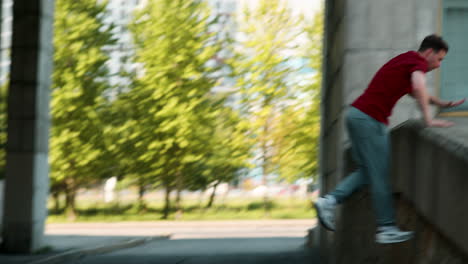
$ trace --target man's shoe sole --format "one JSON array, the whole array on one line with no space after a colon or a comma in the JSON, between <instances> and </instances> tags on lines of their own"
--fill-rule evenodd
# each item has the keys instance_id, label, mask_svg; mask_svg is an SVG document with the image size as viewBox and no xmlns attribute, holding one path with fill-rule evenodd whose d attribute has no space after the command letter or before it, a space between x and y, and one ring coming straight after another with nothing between
<instances>
[{"instance_id":1,"label":"man's shoe sole","mask_svg":"<svg viewBox=\"0 0 468 264\"><path fill-rule=\"evenodd\" d=\"M386 244L399 243L404 242L410 240L414 237L414 234L411 234L406 237L405 237L398 239L388 240L376 239L376 242L380 244Z\"/></svg>"},{"instance_id":2,"label":"man's shoe sole","mask_svg":"<svg viewBox=\"0 0 468 264\"><path fill-rule=\"evenodd\" d=\"M326 229L330 231L335 231L335 229L327 225L323 219L322 219L321 215L321 211L317 205L318 204L314 204L314 207L316 211L318 219L321 225Z\"/></svg>"}]
</instances>

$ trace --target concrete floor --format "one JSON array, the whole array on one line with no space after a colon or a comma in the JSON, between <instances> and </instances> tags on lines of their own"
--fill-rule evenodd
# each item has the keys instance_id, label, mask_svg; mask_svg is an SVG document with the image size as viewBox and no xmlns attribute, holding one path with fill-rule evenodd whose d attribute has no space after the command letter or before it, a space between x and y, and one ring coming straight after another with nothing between
<instances>
[{"instance_id":1,"label":"concrete floor","mask_svg":"<svg viewBox=\"0 0 468 264\"><path fill-rule=\"evenodd\" d=\"M225 264L236 263L244 264L257 263L280 264L298 263L319 264L319 258L317 250L305 247L307 230L317 225L315 219L304 220L212 221L187 221L181 222L173 221L137 222L107 223L87 223L47 224L45 240L50 250L40 254L26 255L9 255L0 253L0 264L82 264L105 263L120 264L125 263L136 264L141 263L150 264L202 263L206 264L215 263Z\"/></svg>"},{"instance_id":2,"label":"concrete floor","mask_svg":"<svg viewBox=\"0 0 468 264\"><path fill-rule=\"evenodd\" d=\"M183 239L154 241L141 246L100 255L88 256L78 260L72 264L121 264L125 263L140 264L250 264L320 264L318 250L306 248L304 245L304 238L296 238L278 237L276 238L240 238L208 239Z\"/></svg>"}]
</instances>

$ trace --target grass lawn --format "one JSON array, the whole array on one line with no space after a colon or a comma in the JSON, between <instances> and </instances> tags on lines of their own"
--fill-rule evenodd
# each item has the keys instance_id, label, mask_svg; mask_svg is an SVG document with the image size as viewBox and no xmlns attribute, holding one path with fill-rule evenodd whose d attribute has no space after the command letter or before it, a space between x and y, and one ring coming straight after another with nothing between
<instances>
[{"instance_id":1,"label":"grass lawn","mask_svg":"<svg viewBox=\"0 0 468 264\"><path fill-rule=\"evenodd\" d=\"M184 201L182 210L178 212L172 210L168 220L243 220L266 219L308 219L315 218L315 210L313 210L311 201L307 199L292 198L272 199L268 204L268 210L266 210L262 199L232 199L223 203L219 202L215 203L211 208L204 208L205 202L201 206L198 202L192 201ZM107 204L102 202L84 201L79 201L77 208L78 214L76 218L72 220L68 219L63 210L55 211L49 208L49 216L47 220L48 223L66 222L74 221L81 222L97 222L104 221L108 222L127 221L154 221L161 220L163 204L162 202L148 202L146 208L140 211L136 205L131 203L115 203Z\"/></svg>"}]
</instances>

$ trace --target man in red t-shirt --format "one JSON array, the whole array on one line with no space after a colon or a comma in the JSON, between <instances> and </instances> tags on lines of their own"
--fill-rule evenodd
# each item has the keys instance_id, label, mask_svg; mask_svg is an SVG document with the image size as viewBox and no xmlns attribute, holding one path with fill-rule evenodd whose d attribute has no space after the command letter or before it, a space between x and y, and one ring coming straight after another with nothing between
<instances>
[{"instance_id":1,"label":"man in red t-shirt","mask_svg":"<svg viewBox=\"0 0 468 264\"><path fill-rule=\"evenodd\" d=\"M390 159L389 138L387 127L389 118L396 103L402 96L409 94L415 98L419 105L426 126L445 127L453 126L453 123L443 120L433 119L430 114L429 104L434 104L440 107L452 107L464 103L465 99L457 101L443 101L427 94L425 73L439 67L448 50L448 45L442 38L436 35L430 35L423 40L418 51L410 51L394 57L378 70L365 92L352 103L346 117L346 125L352 147L353 158L359 168L338 184L334 191L317 200L315 206L320 223L326 228L333 231L335 227L335 208L354 192L365 185L369 185L377 222L376 243L395 243L405 241L413 237L413 232L402 231L396 226L392 195L389 180Z\"/></svg>"}]
</instances>

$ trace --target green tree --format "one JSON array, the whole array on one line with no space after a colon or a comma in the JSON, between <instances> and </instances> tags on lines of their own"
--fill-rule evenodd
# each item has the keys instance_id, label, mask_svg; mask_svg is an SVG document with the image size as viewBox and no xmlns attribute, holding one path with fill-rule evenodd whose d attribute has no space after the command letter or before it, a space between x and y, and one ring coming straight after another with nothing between
<instances>
[{"instance_id":1,"label":"green tree","mask_svg":"<svg viewBox=\"0 0 468 264\"><path fill-rule=\"evenodd\" d=\"M300 77L301 80L306 80L305 84L298 87L302 96L294 101L295 102L282 110L282 114L277 121L278 122L273 136L276 148L276 154L273 161L278 169L279 176L289 182L293 182L300 178L305 178L316 177L318 166L318 149L320 129L320 97L322 50L323 30L323 10L314 16L312 21L306 23L305 29L307 40L302 47L302 56L308 59L308 68L316 70L314 75L305 74Z\"/></svg>"},{"instance_id":2,"label":"green tree","mask_svg":"<svg viewBox=\"0 0 468 264\"><path fill-rule=\"evenodd\" d=\"M138 85L134 83L129 86L131 92L128 91L119 93L116 99L110 105L105 119L109 126L105 128L106 139L110 139L109 150L115 163L114 173L118 176L119 180L124 179L130 185L136 185L138 188L138 199L137 206L140 211L146 208L143 198L146 191L149 186L158 184L151 177L151 170L147 162L139 158L144 154L146 147L143 143L147 140L143 138L143 133L142 129L145 129L140 122L145 113L141 112L144 109L133 107L139 104Z\"/></svg>"},{"instance_id":3,"label":"green tree","mask_svg":"<svg viewBox=\"0 0 468 264\"><path fill-rule=\"evenodd\" d=\"M233 73L242 96L243 112L251 121L252 129L258 142L259 158L263 173L263 184L267 184L267 175L275 173L277 169L272 159L276 152L274 144L273 132L275 120L280 116L282 108L297 97L296 84L293 79L297 70L289 64L298 56L290 51L297 51L297 38L304 33L302 23L304 18L295 16L283 1L275 0L261 0L256 8L252 9L245 8L239 27L242 35L236 46L236 56L232 59Z\"/></svg>"},{"instance_id":4,"label":"green tree","mask_svg":"<svg viewBox=\"0 0 468 264\"><path fill-rule=\"evenodd\" d=\"M167 218L170 210L170 193L174 190L180 190L186 186L184 175L197 174L202 165L195 165L205 158L204 153L210 134L211 121L217 113L209 94L216 82L214 75L218 67L210 67L208 62L219 52L221 45L217 42L216 32L212 32L211 26L215 24L217 17L212 15L205 1L155 0L148 2L144 8L136 12L134 21L128 26L134 37L135 55L134 61L142 65L144 74L136 77L130 90L120 95L119 100L127 109L131 108L131 119L126 120L120 130L126 134L117 148L124 151L125 146L131 145L132 152L126 157L133 162L126 162L126 170L136 176L141 186L159 185L165 188L166 194L163 218Z\"/></svg>"},{"instance_id":5,"label":"green tree","mask_svg":"<svg viewBox=\"0 0 468 264\"><path fill-rule=\"evenodd\" d=\"M103 22L103 15L106 11L106 2L95 0L57 0L55 9L54 36L54 65L51 107L52 122L50 146L51 180L51 192L55 193L63 191L66 197L66 207L70 217L74 217L76 213L75 206L75 199L78 188L92 184L108 175L109 161L103 138L104 125L101 116L105 103L104 91L109 88L107 80L108 70L106 66L109 56L103 49L115 43L111 34L112 26Z\"/></svg>"},{"instance_id":6,"label":"green tree","mask_svg":"<svg viewBox=\"0 0 468 264\"><path fill-rule=\"evenodd\" d=\"M276 121L275 128L272 134L275 147L275 154L272 159L272 163L275 164L279 178L291 183L301 178L310 178L316 175L318 163L317 155L319 128L319 116L317 116L318 110L315 106L319 104L313 101L313 105L309 108L299 107L288 107L284 109L282 114Z\"/></svg>"},{"instance_id":7,"label":"green tree","mask_svg":"<svg viewBox=\"0 0 468 264\"><path fill-rule=\"evenodd\" d=\"M207 167L205 172L209 183L213 186L213 191L206 207L211 207L214 201L217 186L222 183L229 183L235 180L240 176L239 172L244 168L248 168L251 157L252 148L254 144L253 140L249 136L249 122L246 120L242 120L240 114L235 110L226 106L220 108L219 114L216 118L212 136L209 142L210 146L207 154L208 156L205 163Z\"/></svg>"}]
</instances>

